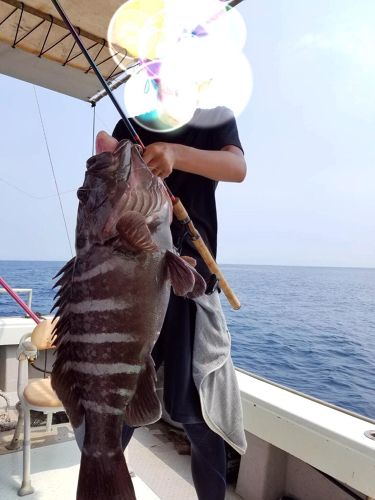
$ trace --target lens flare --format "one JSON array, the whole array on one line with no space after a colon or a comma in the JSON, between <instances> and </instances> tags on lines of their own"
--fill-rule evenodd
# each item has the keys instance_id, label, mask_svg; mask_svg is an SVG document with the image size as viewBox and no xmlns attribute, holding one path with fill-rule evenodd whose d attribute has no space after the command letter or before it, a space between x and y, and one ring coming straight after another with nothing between
<instances>
[{"instance_id":1,"label":"lens flare","mask_svg":"<svg viewBox=\"0 0 375 500\"><path fill-rule=\"evenodd\" d=\"M175 95L179 95L178 90L184 88L184 94L179 96L186 98L190 106L203 109L209 109L221 106L225 106L232 110L235 116L239 116L250 100L253 87L253 77L250 65L245 55L241 52L232 52L225 43L208 37L185 36L163 60L160 66L159 75L161 88L174 89ZM199 119L194 123L199 126L207 126L207 123L199 123ZM203 118L202 113L196 116Z\"/></svg>"},{"instance_id":2,"label":"lens flare","mask_svg":"<svg viewBox=\"0 0 375 500\"><path fill-rule=\"evenodd\" d=\"M160 57L176 35L176 29L169 13L168 5L173 0L130 0L117 9L110 22L107 35L110 50L112 55L118 64L122 63L117 55L119 47L126 50L128 54L136 58L151 60Z\"/></svg>"},{"instance_id":3,"label":"lens flare","mask_svg":"<svg viewBox=\"0 0 375 500\"><path fill-rule=\"evenodd\" d=\"M217 16L205 25L207 31L207 35L213 39L224 41L228 51L243 51L246 41L247 33L246 24L242 16L238 10L233 8Z\"/></svg>"},{"instance_id":4,"label":"lens flare","mask_svg":"<svg viewBox=\"0 0 375 500\"><path fill-rule=\"evenodd\" d=\"M108 33L111 51L115 60L118 47L126 48L129 54L139 59L142 64L140 69L132 72L132 76L125 86L124 96L127 112L146 128L159 131L170 131L182 126L194 117L203 115L195 112L198 108L213 108L226 105L237 116L244 110L251 96L253 85L253 79L250 65L243 53L246 39L246 26L241 14L235 9L226 10L226 3L219 0L140 0L130 0L117 10L111 21Z\"/></svg>"},{"instance_id":5,"label":"lens flare","mask_svg":"<svg viewBox=\"0 0 375 500\"><path fill-rule=\"evenodd\" d=\"M124 98L127 115L133 117L136 122L148 130L162 132L169 132L181 127L191 120L196 109L197 97L188 81L184 81L175 77L175 75L171 78L163 77L164 70L157 66L154 60L143 65L130 79L127 83L124 89Z\"/></svg>"}]
</instances>

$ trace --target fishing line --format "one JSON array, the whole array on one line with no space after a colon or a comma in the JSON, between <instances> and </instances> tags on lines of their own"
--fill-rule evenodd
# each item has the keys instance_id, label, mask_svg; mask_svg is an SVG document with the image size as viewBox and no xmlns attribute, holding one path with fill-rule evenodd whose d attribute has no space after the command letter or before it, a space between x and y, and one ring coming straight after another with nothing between
<instances>
[{"instance_id":1,"label":"fishing line","mask_svg":"<svg viewBox=\"0 0 375 500\"><path fill-rule=\"evenodd\" d=\"M72 257L74 256L71 243L68 230L67 224L63 207L60 192L59 190L56 176L49 147L46 133L43 120L41 111L37 94L35 86L33 84L33 88L38 109L40 119L44 137L49 159L51 168L58 197L61 211L64 223L66 234L68 241Z\"/></svg>"},{"instance_id":2,"label":"fishing line","mask_svg":"<svg viewBox=\"0 0 375 500\"><path fill-rule=\"evenodd\" d=\"M46 195L42 196L38 196L24 190L16 185L11 183L5 179L0 177L0 182L2 182L8 186L14 189L28 197L34 199L39 200L43 200L51 198L56 198L57 194ZM72 193L77 191L73 188L72 190L62 191L59 193L62 195Z\"/></svg>"}]
</instances>

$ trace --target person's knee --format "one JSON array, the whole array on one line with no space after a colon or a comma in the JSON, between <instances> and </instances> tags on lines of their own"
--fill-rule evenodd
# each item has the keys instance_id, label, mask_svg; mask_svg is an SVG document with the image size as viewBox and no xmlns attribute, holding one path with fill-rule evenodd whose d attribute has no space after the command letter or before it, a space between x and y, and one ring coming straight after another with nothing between
<instances>
[{"instance_id":1,"label":"person's knee","mask_svg":"<svg viewBox=\"0 0 375 500\"><path fill-rule=\"evenodd\" d=\"M121 443L122 441L122 449L125 450L125 449L129 443L131 438L132 438L135 428L133 427L127 426L129 425L124 424L122 430Z\"/></svg>"}]
</instances>

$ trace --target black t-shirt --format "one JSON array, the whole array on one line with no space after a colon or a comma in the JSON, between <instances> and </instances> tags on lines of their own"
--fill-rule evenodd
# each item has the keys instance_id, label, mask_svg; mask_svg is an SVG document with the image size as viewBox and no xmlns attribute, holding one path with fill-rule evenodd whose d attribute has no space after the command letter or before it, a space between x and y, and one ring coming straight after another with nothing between
<instances>
[{"instance_id":1,"label":"black t-shirt","mask_svg":"<svg viewBox=\"0 0 375 500\"><path fill-rule=\"evenodd\" d=\"M228 108L220 107L210 110L204 110L198 109L190 122L184 126L172 132L155 132L143 127L131 118L130 121L146 147L155 142L177 143L203 150L219 150L228 145L233 145L242 149L234 116ZM202 176L185 172L175 169L165 181L173 195L180 198L199 233L212 253L216 258L217 242L217 218L215 196L217 182ZM174 244L182 255L188 255L197 259L197 269L206 279L209 274L189 237L185 233L185 227L174 218L171 227ZM113 136L118 140L131 138L123 120L119 120L113 132Z\"/></svg>"}]
</instances>

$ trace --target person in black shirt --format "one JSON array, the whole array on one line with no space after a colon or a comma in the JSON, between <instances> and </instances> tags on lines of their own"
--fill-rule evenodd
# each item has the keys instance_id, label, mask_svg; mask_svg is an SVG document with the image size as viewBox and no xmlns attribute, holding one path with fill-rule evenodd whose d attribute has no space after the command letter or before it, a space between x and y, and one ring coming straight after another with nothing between
<instances>
[{"instance_id":1,"label":"person in black shirt","mask_svg":"<svg viewBox=\"0 0 375 500\"><path fill-rule=\"evenodd\" d=\"M145 145L143 159L154 174L164 179L173 194L180 198L200 234L215 258L217 247L217 218L215 192L218 181L242 182L246 174L246 165L234 116L228 108L220 107L209 110L197 109L191 121L182 127L168 132L153 131L152 123L147 122L147 127L142 125L142 118L130 121ZM224 500L226 485L226 456L224 440L207 426L202 415L199 395L192 376L192 363L195 326L196 305L193 300L177 297L172 292L163 327L152 354L157 368L164 363L164 399L165 407L172 420L182 424L190 440L192 448L192 470L195 489L200 500ZM171 230L174 244L181 255L193 257L197 262L197 269L208 282L210 273L179 221L173 220ZM117 124L112 135L117 140L132 139L125 125L121 119ZM124 427L122 445L126 446L132 434L132 429Z\"/></svg>"},{"instance_id":2,"label":"person in black shirt","mask_svg":"<svg viewBox=\"0 0 375 500\"><path fill-rule=\"evenodd\" d=\"M228 108L221 107L213 109L202 110L198 109L190 122L179 129L169 132L157 132L141 126L139 119L130 121L146 147L142 157L154 174L164 179L174 195L180 198L199 232L212 253L216 258L217 242L217 219L215 193L218 181L242 182L246 174L246 165L235 119L232 113ZM205 265L201 265L200 257L189 239L183 239L184 228L177 220L173 220L171 228L174 244L183 255L190 255L198 260L198 270L204 274L208 272ZM121 119L117 124L112 135L118 140L131 138L125 125Z\"/></svg>"}]
</instances>

